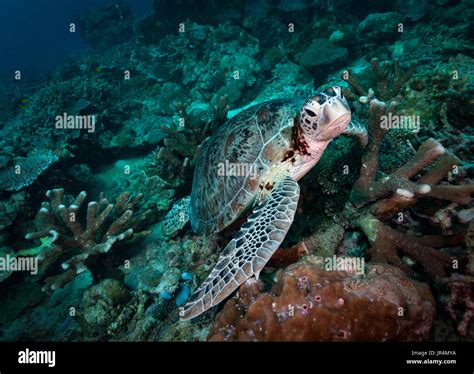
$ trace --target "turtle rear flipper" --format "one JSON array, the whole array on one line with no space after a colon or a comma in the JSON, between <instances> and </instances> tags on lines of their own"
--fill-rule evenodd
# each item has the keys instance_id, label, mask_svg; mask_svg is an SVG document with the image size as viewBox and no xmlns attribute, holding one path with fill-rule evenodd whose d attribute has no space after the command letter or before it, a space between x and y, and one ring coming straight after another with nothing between
<instances>
[{"instance_id":1,"label":"turtle rear flipper","mask_svg":"<svg viewBox=\"0 0 474 374\"><path fill-rule=\"evenodd\" d=\"M260 272L284 239L292 223L297 206L299 195L299 185L290 176L285 175L262 203L256 207L246 222L224 249L216 265L206 280L194 294L180 312L181 320L188 320L197 316L221 302L239 287L243 283L252 276L258 277Z\"/></svg>"},{"instance_id":2,"label":"turtle rear flipper","mask_svg":"<svg viewBox=\"0 0 474 374\"><path fill-rule=\"evenodd\" d=\"M160 228L161 234L164 238L169 238L173 236L186 225L190 218L190 195L176 201L173 205L172 209L167 213L164 219L160 224Z\"/></svg>"}]
</instances>

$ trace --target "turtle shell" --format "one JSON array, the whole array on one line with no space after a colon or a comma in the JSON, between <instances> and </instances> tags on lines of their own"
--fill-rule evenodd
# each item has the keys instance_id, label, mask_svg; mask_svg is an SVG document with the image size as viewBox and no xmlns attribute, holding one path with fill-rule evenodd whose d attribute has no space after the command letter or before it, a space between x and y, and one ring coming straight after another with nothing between
<instances>
[{"instance_id":1,"label":"turtle shell","mask_svg":"<svg viewBox=\"0 0 474 374\"><path fill-rule=\"evenodd\" d=\"M290 149L292 142L294 119L297 115L301 107L301 102L297 100L272 100L255 105L242 111L219 128L204 145L201 153L196 163L191 196L190 217L192 227L195 232L202 233L219 232L236 220L241 214L251 207L266 175L271 166L281 161Z\"/></svg>"}]
</instances>

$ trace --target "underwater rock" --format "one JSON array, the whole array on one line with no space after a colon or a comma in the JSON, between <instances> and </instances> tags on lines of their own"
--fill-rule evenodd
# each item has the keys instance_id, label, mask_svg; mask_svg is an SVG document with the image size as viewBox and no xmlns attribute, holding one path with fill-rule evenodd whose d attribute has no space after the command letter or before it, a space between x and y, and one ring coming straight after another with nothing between
<instances>
[{"instance_id":1,"label":"underwater rock","mask_svg":"<svg viewBox=\"0 0 474 374\"><path fill-rule=\"evenodd\" d=\"M79 327L74 317L72 323L65 328L64 321L71 318L70 313L71 307L76 308L81 305L84 292L87 288L91 286L93 280L90 271L85 271L79 275L63 288L55 291L47 298L32 310L23 314L13 322L1 328L4 332L3 336L0 340L9 341L27 340L28 341L43 341L47 340L56 341L60 341L71 340L70 335L77 331Z\"/></svg>"},{"instance_id":2,"label":"underwater rock","mask_svg":"<svg viewBox=\"0 0 474 374\"><path fill-rule=\"evenodd\" d=\"M344 37L345 33L340 30L336 30L330 35L329 40L331 42L336 44L341 41Z\"/></svg>"},{"instance_id":3,"label":"underwater rock","mask_svg":"<svg viewBox=\"0 0 474 374\"><path fill-rule=\"evenodd\" d=\"M363 277L340 271L327 271L310 264L302 262L291 266L277 276L277 281L271 292L262 293L257 281L252 279L241 286L238 297L228 301L221 312L217 316L208 337L209 341L421 341L429 338L435 315L435 306L433 297L427 285L409 279L399 270L389 265L369 264L367 275Z\"/></svg>"},{"instance_id":4,"label":"underwater rock","mask_svg":"<svg viewBox=\"0 0 474 374\"><path fill-rule=\"evenodd\" d=\"M71 167L71 168L69 172L74 179L83 183L87 183L87 181L91 178L93 173L92 172L90 168L87 164L76 164Z\"/></svg>"},{"instance_id":5,"label":"underwater rock","mask_svg":"<svg viewBox=\"0 0 474 374\"><path fill-rule=\"evenodd\" d=\"M94 48L98 49L105 48L109 48L114 45L122 43L130 39L133 34L132 29L132 18L130 9L125 2L116 2L115 4L111 4L91 10L89 13L79 18L79 30L83 38Z\"/></svg>"},{"instance_id":6,"label":"underwater rock","mask_svg":"<svg viewBox=\"0 0 474 374\"><path fill-rule=\"evenodd\" d=\"M304 50L299 56L299 63L303 66L310 70L320 67L344 61L348 57L348 52L346 48L337 46L325 39L317 38L312 41L311 45Z\"/></svg>"},{"instance_id":7,"label":"underwater rock","mask_svg":"<svg viewBox=\"0 0 474 374\"><path fill-rule=\"evenodd\" d=\"M403 0L405 1L397 0L396 4L400 11L400 12L404 14L413 22L417 21L421 19L426 15L428 6L429 4L429 0Z\"/></svg>"},{"instance_id":8,"label":"underwater rock","mask_svg":"<svg viewBox=\"0 0 474 374\"><path fill-rule=\"evenodd\" d=\"M359 38L365 42L375 43L382 42L382 43L396 38L400 35L397 29L398 24L403 21L403 17L401 14L394 12L388 12L386 13L374 13L370 14L361 22L360 22L357 30Z\"/></svg>"},{"instance_id":9,"label":"underwater rock","mask_svg":"<svg viewBox=\"0 0 474 374\"><path fill-rule=\"evenodd\" d=\"M43 300L45 296L41 289L40 285L34 283L22 282L24 283L14 284L9 288L7 293L0 298L0 326L6 323L10 323L17 318L24 309L34 306ZM0 274L0 280L1 278L1 272Z\"/></svg>"},{"instance_id":10,"label":"underwater rock","mask_svg":"<svg viewBox=\"0 0 474 374\"><path fill-rule=\"evenodd\" d=\"M118 304L127 302L130 296L127 290L123 287L121 283L114 279L105 279L98 284L91 287L84 292L83 299L83 314L85 321L90 325L91 329L95 329L108 326L113 321L117 314L117 310L116 305Z\"/></svg>"},{"instance_id":11,"label":"underwater rock","mask_svg":"<svg viewBox=\"0 0 474 374\"><path fill-rule=\"evenodd\" d=\"M0 231L3 235L3 231L11 225L19 215L27 209L29 195L24 191L19 192L11 195L8 200L0 200Z\"/></svg>"},{"instance_id":12,"label":"underwater rock","mask_svg":"<svg viewBox=\"0 0 474 374\"><path fill-rule=\"evenodd\" d=\"M153 292L162 295L166 299L168 295L171 299L178 288L180 283L181 277L181 271L177 268L169 268L163 275L161 279L159 284Z\"/></svg>"}]
</instances>

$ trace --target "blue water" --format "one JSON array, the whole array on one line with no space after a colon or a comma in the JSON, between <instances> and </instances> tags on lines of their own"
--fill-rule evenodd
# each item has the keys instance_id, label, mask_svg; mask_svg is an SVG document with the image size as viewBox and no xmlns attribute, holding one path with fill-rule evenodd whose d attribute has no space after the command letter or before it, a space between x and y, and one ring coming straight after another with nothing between
<instances>
[{"instance_id":1,"label":"blue water","mask_svg":"<svg viewBox=\"0 0 474 374\"><path fill-rule=\"evenodd\" d=\"M79 54L87 48L86 43L82 40L79 31L76 27L76 33L69 33L69 24L88 11L101 5L117 3L117 1L103 0L0 0L0 80L11 79L15 70L21 70L24 76L47 70L69 58ZM132 11L137 18L144 17L152 11L151 0L134 0L128 2Z\"/></svg>"}]
</instances>

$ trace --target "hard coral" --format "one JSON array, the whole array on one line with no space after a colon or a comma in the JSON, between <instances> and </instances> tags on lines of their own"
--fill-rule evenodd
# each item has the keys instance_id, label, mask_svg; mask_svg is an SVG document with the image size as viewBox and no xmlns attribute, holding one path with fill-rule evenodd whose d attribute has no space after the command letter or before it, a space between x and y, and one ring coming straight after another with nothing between
<instances>
[{"instance_id":1,"label":"hard coral","mask_svg":"<svg viewBox=\"0 0 474 374\"><path fill-rule=\"evenodd\" d=\"M229 300L217 317L208 337L211 341L386 341L421 341L429 337L435 314L434 300L427 285L410 280L399 270L391 266L379 264L370 266L366 278L339 271L325 271L307 263L297 263L280 273L277 282L270 293L261 293L261 285L253 279L240 287L239 298Z\"/></svg>"},{"instance_id":2,"label":"hard coral","mask_svg":"<svg viewBox=\"0 0 474 374\"><path fill-rule=\"evenodd\" d=\"M454 274L447 278L443 279L443 283L449 290L450 294L448 304L446 308L450 316L454 321L458 321L457 331L462 336L468 336L470 332L469 328L471 322L474 317L474 221L471 221L466 236L465 241L469 251L466 268L466 275ZM459 310L459 314L462 318L458 318L457 310Z\"/></svg>"},{"instance_id":3,"label":"hard coral","mask_svg":"<svg viewBox=\"0 0 474 374\"><path fill-rule=\"evenodd\" d=\"M177 106L181 126L176 125L171 128L162 125L162 130L168 135L164 140L164 145L156 149L153 153L150 160L149 168L155 168L158 175L166 181L177 186L184 184L189 184L192 179L192 174L201 143L212 134L214 130L226 121L229 108L227 104L227 96L223 95L220 99L218 105L214 106L212 114L209 118L194 116L187 112L186 107L183 103L179 103Z\"/></svg>"},{"instance_id":4,"label":"hard coral","mask_svg":"<svg viewBox=\"0 0 474 374\"><path fill-rule=\"evenodd\" d=\"M50 150L41 149L36 151L21 161L15 163L14 167L6 168L0 171L0 189L3 189L11 191L17 191L32 184L36 179L54 163L59 159L57 155Z\"/></svg>"},{"instance_id":5,"label":"hard coral","mask_svg":"<svg viewBox=\"0 0 474 374\"><path fill-rule=\"evenodd\" d=\"M366 88L350 68L342 73L341 77L349 83L351 90L343 88L344 94L351 100L357 99L362 101L366 101L367 96L370 100L374 96L383 100L389 100L400 94L407 81L411 78L416 69L416 63L412 63L407 69L402 69L398 60L381 62L376 58L371 59L372 81L371 83L374 87Z\"/></svg>"},{"instance_id":6,"label":"hard coral","mask_svg":"<svg viewBox=\"0 0 474 374\"><path fill-rule=\"evenodd\" d=\"M87 269L86 262L89 258L109 251L116 242L139 237L145 235L146 231L134 232L149 213L145 211L139 214L134 214L134 210L142 197L141 193L132 199L128 191L118 197L115 204L111 204L107 199L102 197L99 202L91 201L87 207L86 227L80 223L78 215L87 195L85 191L81 192L72 202L69 196L65 196L63 189L48 190L46 195L51 202L44 202L35 219L36 231L27 234L25 239L42 239L43 245L19 253L24 255L38 254L42 265L43 272L65 254L69 255L69 259L62 263L63 273L46 278L44 290L54 290L63 286ZM75 254L79 250L79 254Z\"/></svg>"},{"instance_id":7,"label":"hard coral","mask_svg":"<svg viewBox=\"0 0 474 374\"><path fill-rule=\"evenodd\" d=\"M411 159L390 175L380 178L376 178L379 168L379 156L381 143L387 131L381 124L382 116L387 115L397 104L393 102L388 105L375 99L370 102L369 117L369 143L362 157L362 165L359 178L352 190L350 200L343 214L351 226L361 229L366 235L372 246L369 252L373 260L387 262L410 272L411 268L400 260L398 250L406 254L421 264L430 275L444 277L447 269L452 268L452 259L447 255L433 248L457 245L462 243L462 235L444 236L435 235L418 237L395 230L381 222L417 203L418 199L427 197L464 204L468 204L474 191L474 185L462 185L440 184L441 180L458 164L458 159L453 155L449 154L441 144L433 139L426 140ZM415 181L410 181L428 167L432 167Z\"/></svg>"}]
</instances>

